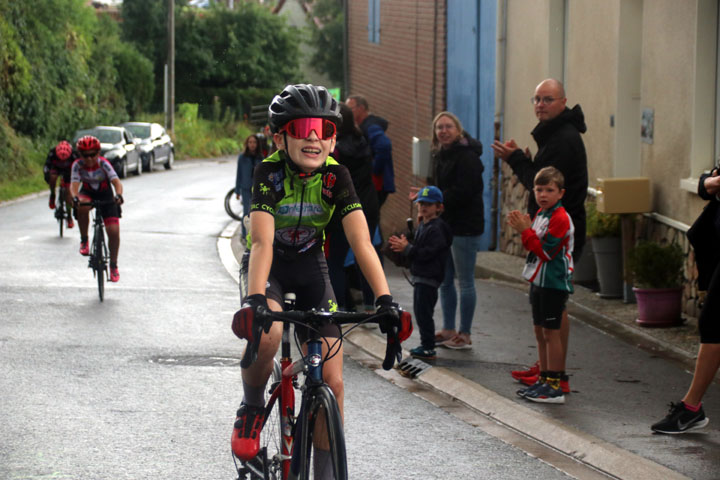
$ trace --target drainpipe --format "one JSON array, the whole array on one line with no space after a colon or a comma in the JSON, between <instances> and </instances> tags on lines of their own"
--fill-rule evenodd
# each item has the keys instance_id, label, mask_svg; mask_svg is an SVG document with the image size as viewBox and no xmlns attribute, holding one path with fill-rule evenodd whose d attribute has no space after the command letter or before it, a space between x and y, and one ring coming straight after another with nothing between
<instances>
[{"instance_id":1,"label":"drainpipe","mask_svg":"<svg viewBox=\"0 0 720 480\"><path fill-rule=\"evenodd\" d=\"M505 91L505 84L507 32L507 0L503 0L500 4L500 10L498 16L498 24L497 28L498 32L496 58L497 58L496 75L496 107L494 127L494 136L495 140L501 140L504 121ZM500 158L493 156L493 174L491 183L492 195L491 216L492 220L491 235L489 250L498 250L499 226L499 204L501 172Z\"/></svg>"}]
</instances>

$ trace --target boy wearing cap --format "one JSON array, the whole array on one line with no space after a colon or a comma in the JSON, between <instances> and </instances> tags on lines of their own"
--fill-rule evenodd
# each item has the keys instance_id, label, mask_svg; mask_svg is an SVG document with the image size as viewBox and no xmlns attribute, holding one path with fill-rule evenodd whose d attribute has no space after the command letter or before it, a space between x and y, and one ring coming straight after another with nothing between
<instances>
[{"instance_id":1,"label":"boy wearing cap","mask_svg":"<svg viewBox=\"0 0 720 480\"><path fill-rule=\"evenodd\" d=\"M444 277L445 267L452 242L451 228L439 217L443 209L443 195L439 188L432 186L426 186L419 191L415 202L418 207L418 217L419 225L411 242L403 235L389 237L388 242L392 250L408 256L414 289L413 308L421 338L421 345L410 350L412 357L428 360L436 359L435 342L435 328L433 314L438 297L438 289Z\"/></svg>"}]
</instances>

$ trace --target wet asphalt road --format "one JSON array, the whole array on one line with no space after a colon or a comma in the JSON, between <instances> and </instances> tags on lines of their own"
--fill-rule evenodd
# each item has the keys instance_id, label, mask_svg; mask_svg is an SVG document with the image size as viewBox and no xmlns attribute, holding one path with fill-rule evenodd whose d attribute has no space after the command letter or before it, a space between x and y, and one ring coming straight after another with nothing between
<instances>
[{"instance_id":1,"label":"wet asphalt road","mask_svg":"<svg viewBox=\"0 0 720 480\"><path fill-rule=\"evenodd\" d=\"M121 222L120 283L107 285L105 302L98 301L95 281L85 259L77 253L79 238L77 227L61 239L44 195L0 207L0 318L0 479L234 479L228 439L240 395L238 361L241 345L229 329L230 318L238 306L237 286L218 260L216 238L228 221L221 202L235 175L234 158L221 161L175 163L178 168L129 178L124 181L126 202ZM346 423L351 479L530 478L568 478L565 474L457 419L348 359L346 363Z\"/></svg>"}]
</instances>

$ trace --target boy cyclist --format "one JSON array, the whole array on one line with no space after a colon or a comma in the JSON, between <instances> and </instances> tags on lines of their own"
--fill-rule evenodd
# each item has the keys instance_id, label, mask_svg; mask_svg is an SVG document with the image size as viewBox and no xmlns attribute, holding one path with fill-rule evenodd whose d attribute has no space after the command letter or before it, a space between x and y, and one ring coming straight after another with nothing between
<instances>
[{"instance_id":1,"label":"boy cyclist","mask_svg":"<svg viewBox=\"0 0 720 480\"><path fill-rule=\"evenodd\" d=\"M571 218L560 202L564 192L564 178L561 172L553 167L547 167L540 170L534 178L534 195L540 209L531 223L530 216L515 210L508 214L508 224L522 234L522 244L529 252L522 276L531 283L529 296L532 307L533 324L538 348L540 375L536 384L518 391L518 395L534 402L564 404L564 397L560 382L563 375L563 350L560 334L560 324L569 294L573 292L572 278L573 266L572 256L574 227Z\"/></svg>"},{"instance_id":2,"label":"boy cyclist","mask_svg":"<svg viewBox=\"0 0 720 480\"><path fill-rule=\"evenodd\" d=\"M284 292L295 292L297 309L313 309L336 310L336 300L329 281L327 266L322 249L324 228L337 208L342 217L342 225L359 264L376 297L376 305L380 310L398 308L391 296L379 259L371 242L367 224L347 169L329 156L335 147L335 134L341 119L338 104L324 87L301 84L288 85L269 105L269 124L278 150L256 167L254 174L250 221L249 261L240 273L247 276L248 289L244 303L255 309L261 306L277 311L282 310ZM262 335L256 362L242 371L244 398L238 411L231 442L233 452L239 459L248 460L257 455L263 419L264 393L281 337L282 325L276 321L268 333ZM341 413L343 409L343 348L331 339L323 344L323 358L327 353L329 344L334 355L323 364L323 377L337 398ZM316 478L332 478L333 474L326 440L322 441L314 457ZM320 335L338 338L341 331L335 326L329 326ZM296 327L296 332L303 343L307 338L307 331Z\"/></svg>"},{"instance_id":3,"label":"boy cyclist","mask_svg":"<svg viewBox=\"0 0 720 480\"><path fill-rule=\"evenodd\" d=\"M413 284L413 310L420 333L421 344L410 351L412 357L430 360L436 359L435 340L435 326L433 315L438 296L438 290L445 274L445 267L452 242L452 233L450 227L439 217L443 209L443 194L437 186L427 186L418 191L417 198L419 225L411 242L403 235L399 236L393 235L387 240L392 250L403 254L409 258Z\"/></svg>"}]
</instances>

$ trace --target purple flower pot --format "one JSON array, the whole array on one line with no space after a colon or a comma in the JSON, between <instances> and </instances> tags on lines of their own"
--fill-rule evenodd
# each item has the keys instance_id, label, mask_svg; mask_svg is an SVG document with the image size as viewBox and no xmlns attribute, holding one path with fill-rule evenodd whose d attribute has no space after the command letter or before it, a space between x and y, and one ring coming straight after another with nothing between
<instances>
[{"instance_id":1,"label":"purple flower pot","mask_svg":"<svg viewBox=\"0 0 720 480\"><path fill-rule=\"evenodd\" d=\"M646 327L666 327L679 325L682 321L681 315L682 305L682 287L659 289L634 288L633 289L637 302L638 310L638 317L635 321L640 325Z\"/></svg>"}]
</instances>

